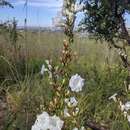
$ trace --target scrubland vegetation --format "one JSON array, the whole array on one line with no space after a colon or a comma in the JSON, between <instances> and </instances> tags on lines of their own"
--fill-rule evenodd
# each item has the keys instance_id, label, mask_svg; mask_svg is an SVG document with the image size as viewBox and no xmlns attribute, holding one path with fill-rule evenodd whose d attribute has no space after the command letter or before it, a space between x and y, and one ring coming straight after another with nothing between
<instances>
[{"instance_id":1,"label":"scrubland vegetation","mask_svg":"<svg viewBox=\"0 0 130 130\"><path fill-rule=\"evenodd\" d=\"M130 2L126 0L124 3L122 0L116 1L112 1L104 0L106 1L80 0L81 1L63 0L62 14L61 18L57 17L55 21L63 30L64 32L32 31L27 28L27 19L25 19L25 29L21 31L17 29L17 23L14 18L13 21L1 24L0 29L0 104L0 130L130 130L130 93L130 73L129 52L130 37L125 25L124 14L130 10L129 7ZM84 17L79 25L79 30L87 32L88 34L92 34L90 38L87 34L83 36L74 31L75 27L76 15L79 11L83 11ZM10 3L3 0L0 6L8 6L14 8ZM24 5L27 7L28 0Z\"/></svg>"},{"instance_id":2,"label":"scrubland vegetation","mask_svg":"<svg viewBox=\"0 0 130 130\"><path fill-rule=\"evenodd\" d=\"M28 31L27 37L27 41L23 38L24 34L22 34L17 42L17 46L21 48L15 52L14 47L9 41L8 38L9 38L6 34L6 39L2 36L1 44L0 44L2 51L1 50L0 64L1 90L6 91L8 104L9 105L8 112L6 116L6 129L10 130L19 129L30 129L36 118L36 115L41 113L44 109L44 105L51 100L53 94L55 93L50 86L46 73L43 77L40 74L41 68L47 59L52 60L52 64L60 65L60 56L62 53L64 35L58 32L54 33L48 32L41 32L39 36L38 32L33 33ZM80 113L78 114L78 118L82 120L83 125L90 119L103 124L111 124L111 130L119 130L119 124L121 129L129 129L127 121L123 116L120 111L117 105L112 101L108 98L115 93L124 93L125 97L126 93L124 81L128 74L126 70L122 66L121 62L119 58L116 54L116 50L109 48L99 41L92 39L81 37L75 34L74 42L72 45L73 50L75 53L74 59L70 65L70 75L77 73L81 75L85 80L85 85L81 94L78 105L80 109ZM127 98L129 99L129 95Z\"/></svg>"}]
</instances>

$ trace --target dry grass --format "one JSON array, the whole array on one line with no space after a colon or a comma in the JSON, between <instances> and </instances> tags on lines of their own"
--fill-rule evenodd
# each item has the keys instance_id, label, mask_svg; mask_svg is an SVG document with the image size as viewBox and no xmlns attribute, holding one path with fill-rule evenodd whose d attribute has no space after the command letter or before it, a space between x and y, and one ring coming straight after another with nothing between
<instances>
[{"instance_id":1,"label":"dry grass","mask_svg":"<svg viewBox=\"0 0 130 130\"><path fill-rule=\"evenodd\" d=\"M27 42L25 42L25 39L21 37L17 43L23 46L25 50L27 50L29 58L35 59L36 58L40 59L49 58L57 58L60 53L61 50L64 37L64 34L60 32L55 32L57 33L51 32L40 32L42 33L36 32L29 32L27 35ZM104 62L107 57L109 57L109 61L114 64L117 60L117 56L115 50L111 49L111 50L105 45L104 44L88 38L80 37L77 35L75 35L75 41L73 45L72 44L73 51L75 51L77 52L80 59L84 58L84 60L89 60L93 62L95 60L99 60L100 63ZM100 62L101 61L103 62Z\"/></svg>"},{"instance_id":2,"label":"dry grass","mask_svg":"<svg viewBox=\"0 0 130 130\"><path fill-rule=\"evenodd\" d=\"M9 121L12 120L7 130L13 130L19 128L20 130L25 129L29 130L35 119L37 113L39 113L42 111L41 106L51 98L52 93L51 88L47 87L49 86L48 80L46 77L42 79L40 78L39 73L41 65L43 64L45 59L53 59L54 63L59 61L59 56L61 52L63 43L64 35L60 33L43 32L39 34L39 32L28 32L27 37L27 41L22 37L20 37L17 43L17 46L20 47L20 52L17 48L18 57L16 54L16 51L10 43L8 35L6 39L2 37L0 43L1 48L0 55L4 57L7 61L0 59L0 75L2 78L1 83L1 87L8 90L7 97L9 97L8 101L14 109L9 111L6 123L8 124ZM127 76L127 72L119 66L120 61L114 49L109 49L106 45L91 39L80 37L77 35L75 35L75 41L72 47L73 51L76 51L77 55L77 59L70 65L71 70L71 74L78 73L82 75L85 79L86 83L80 101L80 106L81 111L80 116L79 114L80 119L86 119L87 117L94 118L98 121L111 121L113 126L117 126L117 118L122 120L121 124L126 125L126 120L121 118L122 116L115 105L108 101L108 97L114 93L118 91L120 92L124 91L124 80ZM23 58L25 58L25 65L28 65L28 70L25 70L24 65ZM25 76L24 80L16 79L20 76ZM12 81L8 82L6 81L14 78L15 82ZM28 74L23 71L27 71L32 72ZM113 115L113 110L117 113ZM14 68L11 67L13 63ZM13 75L11 71L14 71ZM111 120L111 116L113 116ZM23 33L20 34L24 35Z\"/></svg>"}]
</instances>

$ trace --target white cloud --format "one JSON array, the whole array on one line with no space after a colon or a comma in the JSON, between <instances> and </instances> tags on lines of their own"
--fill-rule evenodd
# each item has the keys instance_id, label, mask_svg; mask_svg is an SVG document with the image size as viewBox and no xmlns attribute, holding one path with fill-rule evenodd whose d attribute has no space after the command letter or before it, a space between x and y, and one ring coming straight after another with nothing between
<instances>
[{"instance_id":1,"label":"white cloud","mask_svg":"<svg viewBox=\"0 0 130 130\"><path fill-rule=\"evenodd\" d=\"M38 7L54 8L60 8L62 5L62 0L28 0L28 4L29 6ZM16 6L20 5L24 5L26 0L16 0L18 1L14 0L16 1L12 0L12 3Z\"/></svg>"}]
</instances>

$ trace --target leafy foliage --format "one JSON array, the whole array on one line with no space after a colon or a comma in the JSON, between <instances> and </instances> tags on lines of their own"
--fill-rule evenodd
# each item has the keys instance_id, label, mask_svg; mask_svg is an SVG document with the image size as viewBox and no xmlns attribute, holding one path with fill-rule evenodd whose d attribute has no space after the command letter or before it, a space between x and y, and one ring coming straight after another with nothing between
<instances>
[{"instance_id":1,"label":"leafy foliage","mask_svg":"<svg viewBox=\"0 0 130 130\"><path fill-rule=\"evenodd\" d=\"M2 6L8 6L12 8L13 8L12 3L11 5L8 1L4 0L0 0L0 6L4 7Z\"/></svg>"},{"instance_id":2,"label":"leafy foliage","mask_svg":"<svg viewBox=\"0 0 130 130\"><path fill-rule=\"evenodd\" d=\"M81 0L85 5L85 9L83 9L87 11L84 11L85 16L83 20L81 21L80 25L84 26L83 27L82 29L94 34L97 38L104 39L107 41L111 41L115 38L119 38L121 39L124 37L122 36L125 30L122 29L123 24L122 21L124 22L125 21L124 16L125 13L130 11L130 1L126 0L125 1L123 0Z\"/></svg>"}]
</instances>

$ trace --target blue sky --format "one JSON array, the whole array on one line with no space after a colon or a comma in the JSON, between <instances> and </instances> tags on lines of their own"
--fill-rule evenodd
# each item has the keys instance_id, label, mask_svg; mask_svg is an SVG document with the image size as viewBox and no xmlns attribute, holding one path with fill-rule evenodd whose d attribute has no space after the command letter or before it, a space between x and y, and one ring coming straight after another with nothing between
<instances>
[{"instance_id":1,"label":"blue sky","mask_svg":"<svg viewBox=\"0 0 130 130\"><path fill-rule=\"evenodd\" d=\"M60 11L62 6L62 0L28 0L28 25L31 26L52 26L52 18L56 16L58 11ZM24 24L24 20L26 16L26 10L24 4L25 4L25 0L7 0L14 5L14 9L8 8L3 7L5 8L0 8L1 15L0 16L0 21L1 19L4 20L13 19L14 16L18 21L18 25L23 26Z\"/></svg>"},{"instance_id":2,"label":"blue sky","mask_svg":"<svg viewBox=\"0 0 130 130\"><path fill-rule=\"evenodd\" d=\"M60 11L62 6L62 0L28 0L28 26L44 26L44 27L48 26L52 26L52 18L56 16L58 11ZM8 8L0 8L1 15L0 16L0 20L4 20L13 19L14 17L18 20L18 24L19 26L23 26L24 24L24 20L26 16L26 9L24 8L25 0L7 0L10 2L14 5L14 9ZM127 26L129 26L130 28L130 16L126 15L126 20Z\"/></svg>"}]
</instances>

